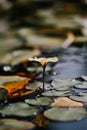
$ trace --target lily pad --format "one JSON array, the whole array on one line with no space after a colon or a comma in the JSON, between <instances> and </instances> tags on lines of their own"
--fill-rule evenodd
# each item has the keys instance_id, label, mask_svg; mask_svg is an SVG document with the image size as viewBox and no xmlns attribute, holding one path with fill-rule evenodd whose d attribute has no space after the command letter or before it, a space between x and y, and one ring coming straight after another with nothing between
<instances>
[{"instance_id":1,"label":"lily pad","mask_svg":"<svg viewBox=\"0 0 87 130\"><path fill-rule=\"evenodd\" d=\"M87 76L83 76L85 75L81 76L82 79L86 81L87 81Z\"/></svg>"},{"instance_id":2,"label":"lily pad","mask_svg":"<svg viewBox=\"0 0 87 130\"><path fill-rule=\"evenodd\" d=\"M29 106L28 104L20 102L16 102L18 103L13 103L9 105L1 106L0 109L0 113L4 114L5 115L11 116L11 115L15 116L19 116L24 117L29 116L36 115L38 112L37 108L33 106Z\"/></svg>"},{"instance_id":3,"label":"lily pad","mask_svg":"<svg viewBox=\"0 0 87 130\"><path fill-rule=\"evenodd\" d=\"M51 84L56 90L65 90L69 89L74 85L79 83L79 81L74 80L71 78L64 78L62 79L54 79Z\"/></svg>"},{"instance_id":4,"label":"lily pad","mask_svg":"<svg viewBox=\"0 0 87 130\"><path fill-rule=\"evenodd\" d=\"M82 89L87 89L87 82L83 81L85 82L83 82L80 84L75 85L75 88Z\"/></svg>"},{"instance_id":5,"label":"lily pad","mask_svg":"<svg viewBox=\"0 0 87 130\"><path fill-rule=\"evenodd\" d=\"M61 96L70 96L71 94L71 92L69 91L62 91L50 90L51 91L43 92L42 95L45 96L49 96L47 97L54 96L52 97Z\"/></svg>"},{"instance_id":6,"label":"lily pad","mask_svg":"<svg viewBox=\"0 0 87 130\"><path fill-rule=\"evenodd\" d=\"M53 104L52 102L51 106L60 107L82 107L83 105L84 104L76 101L74 101L66 97L57 97L59 98L55 98Z\"/></svg>"},{"instance_id":7,"label":"lily pad","mask_svg":"<svg viewBox=\"0 0 87 130\"><path fill-rule=\"evenodd\" d=\"M26 122L14 119L0 119L0 130L11 130L9 129L16 130L29 130L35 128L35 125L34 124L30 122Z\"/></svg>"},{"instance_id":8,"label":"lily pad","mask_svg":"<svg viewBox=\"0 0 87 130\"><path fill-rule=\"evenodd\" d=\"M87 102L87 94L83 96L70 96L70 98L76 101L83 102Z\"/></svg>"},{"instance_id":9,"label":"lily pad","mask_svg":"<svg viewBox=\"0 0 87 130\"><path fill-rule=\"evenodd\" d=\"M6 89L2 88L0 88L0 101L4 100L4 98L5 100L8 94L8 91Z\"/></svg>"},{"instance_id":10,"label":"lily pad","mask_svg":"<svg viewBox=\"0 0 87 130\"><path fill-rule=\"evenodd\" d=\"M60 38L62 37L51 37L50 35L50 37L35 35L31 35L33 36L28 36L26 40L27 40L29 46L30 45L35 47L39 47L49 49L49 48L52 49L57 47L61 47L67 38L67 37L65 34L64 37Z\"/></svg>"},{"instance_id":11,"label":"lily pad","mask_svg":"<svg viewBox=\"0 0 87 130\"><path fill-rule=\"evenodd\" d=\"M18 76L0 76L0 86L4 86L2 85L8 82L19 81L26 79L26 78Z\"/></svg>"},{"instance_id":12,"label":"lily pad","mask_svg":"<svg viewBox=\"0 0 87 130\"><path fill-rule=\"evenodd\" d=\"M51 120L60 121L70 121L79 120L83 118L87 117L87 112L85 108L81 107L82 108L53 108L49 109L44 112L44 116Z\"/></svg>"},{"instance_id":13,"label":"lily pad","mask_svg":"<svg viewBox=\"0 0 87 130\"><path fill-rule=\"evenodd\" d=\"M31 99L26 99L25 102L30 104L30 105L43 106L47 106L51 104L53 102L52 99L51 99L47 97L39 97L41 98Z\"/></svg>"}]
</instances>

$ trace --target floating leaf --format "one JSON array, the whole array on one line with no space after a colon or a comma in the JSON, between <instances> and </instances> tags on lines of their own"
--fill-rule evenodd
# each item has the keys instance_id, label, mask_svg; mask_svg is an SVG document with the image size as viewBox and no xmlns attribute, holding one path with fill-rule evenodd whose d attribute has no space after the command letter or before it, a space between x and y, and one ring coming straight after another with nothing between
<instances>
[{"instance_id":1,"label":"floating leaf","mask_svg":"<svg viewBox=\"0 0 87 130\"><path fill-rule=\"evenodd\" d=\"M29 94L33 93L35 91L31 89L29 90L26 89L26 85L27 87L29 83L29 81L30 80L26 79L22 81L17 81L6 83L4 85L5 87L8 91L8 98L11 98L23 96Z\"/></svg>"},{"instance_id":2,"label":"floating leaf","mask_svg":"<svg viewBox=\"0 0 87 130\"><path fill-rule=\"evenodd\" d=\"M1 101L7 98L8 92L6 89L2 88L0 88L0 101Z\"/></svg>"},{"instance_id":3,"label":"floating leaf","mask_svg":"<svg viewBox=\"0 0 87 130\"><path fill-rule=\"evenodd\" d=\"M60 121L70 121L77 120L87 117L87 113L86 109L82 107L78 108L59 108L55 107L57 108L52 108L45 111L44 113L45 117L46 117L51 120Z\"/></svg>"},{"instance_id":4,"label":"floating leaf","mask_svg":"<svg viewBox=\"0 0 87 130\"><path fill-rule=\"evenodd\" d=\"M0 112L5 115L11 116L11 115L15 116L19 116L24 117L29 116L36 115L38 112L37 108L33 106L29 106L28 104L20 102L16 102L18 103L13 103L9 105L1 106L0 108Z\"/></svg>"},{"instance_id":5,"label":"floating leaf","mask_svg":"<svg viewBox=\"0 0 87 130\"><path fill-rule=\"evenodd\" d=\"M82 79L86 81L87 81L87 76L83 76L85 75L81 76Z\"/></svg>"},{"instance_id":6,"label":"floating leaf","mask_svg":"<svg viewBox=\"0 0 87 130\"><path fill-rule=\"evenodd\" d=\"M28 36L27 41L28 41L28 45L30 45L34 47L44 48L49 49L50 47L50 49L58 47L61 47L67 38L67 37L66 33L65 35L63 34L62 38L61 36L53 37L52 36L48 37L39 35L36 35ZM40 34L41 34L41 33L40 32Z\"/></svg>"},{"instance_id":7,"label":"floating leaf","mask_svg":"<svg viewBox=\"0 0 87 130\"><path fill-rule=\"evenodd\" d=\"M2 76L1 75L0 80L1 78L0 83L3 87L4 88L8 91L8 98L10 98L10 99L22 96L26 95L31 94L34 92L35 92L35 91L38 86L38 84L34 83L30 83L30 79L28 78L24 78L17 76Z\"/></svg>"},{"instance_id":8,"label":"floating leaf","mask_svg":"<svg viewBox=\"0 0 87 130\"><path fill-rule=\"evenodd\" d=\"M60 96L67 96L71 95L71 92L69 91L62 91L50 90L51 91L43 92L42 95L44 96L48 96L48 97L52 96L54 97L57 96L55 97Z\"/></svg>"},{"instance_id":9,"label":"floating leaf","mask_svg":"<svg viewBox=\"0 0 87 130\"><path fill-rule=\"evenodd\" d=\"M43 106L47 106L51 104L53 102L50 98L46 97L39 97L41 98L31 99L26 99L25 102L30 104L30 105Z\"/></svg>"},{"instance_id":10,"label":"floating leaf","mask_svg":"<svg viewBox=\"0 0 87 130\"><path fill-rule=\"evenodd\" d=\"M39 55L40 51L35 49L36 50L28 50L24 49L22 50L18 50L14 51L11 53L10 53L7 55L6 56L10 57L8 63L15 64L16 64L20 62L25 59L28 59L29 57L33 57L37 55ZM4 59L6 58L5 56Z\"/></svg>"},{"instance_id":11,"label":"floating leaf","mask_svg":"<svg viewBox=\"0 0 87 130\"><path fill-rule=\"evenodd\" d=\"M52 102L51 106L62 107L82 107L83 105L83 103L77 102L70 99L66 97L62 97L58 98L55 98L53 104Z\"/></svg>"},{"instance_id":12,"label":"floating leaf","mask_svg":"<svg viewBox=\"0 0 87 130\"><path fill-rule=\"evenodd\" d=\"M75 85L74 87L80 89L87 89L87 82L83 81L85 82L83 82L80 84Z\"/></svg>"},{"instance_id":13,"label":"floating leaf","mask_svg":"<svg viewBox=\"0 0 87 130\"><path fill-rule=\"evenodd\" d=\"M26 78L18 76L0 76L0 86L3 86L4 83L9 82L18 81L22 81L26 79Z\"/></svg>"},{"instance_id":14,"label":"floating leaf","mask_svg":"<svg viewBox=\"0 0 87 130\"><path fill-rule=\"evenodd\" d=\"M29 122L22 121L14 119L0 119L0 130L29 130L35 128L35 125L33 123Z\"/></svg>"},{"instance_id":15,"label":"floating leaf","mask_svg":"<svg viewBox=\"0 0 87 130\"><path fill-rule=\"evenodd\" d=\"M80 81L73 80L72 78L64 78L62 79L54 79L51 84L56 90L65 90L69 89L74 85L79 83Z\"/></svg>"},{"instance_id":16,"label":"floating leaf","mask_svg":"<svg viewBox=\"0 0 87 130\"><path fill-rule=\"evenodd\" d=\"M80 96L70 96L70 98L76 101L83 102L87 102L87 93L86 95Z\"/></svg>"}]
</instances>

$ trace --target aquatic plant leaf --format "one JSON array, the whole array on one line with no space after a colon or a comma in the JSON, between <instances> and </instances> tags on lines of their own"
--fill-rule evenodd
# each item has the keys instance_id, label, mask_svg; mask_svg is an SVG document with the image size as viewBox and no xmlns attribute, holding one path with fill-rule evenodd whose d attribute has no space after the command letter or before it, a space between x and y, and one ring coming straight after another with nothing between
<instances>
[{"instance_id":1,"label":"aquatic plant leaf","mask_svg":"<svg viewBox=\"0 0 87 130\"><path fill-rule=\"evenodd\" d=\"M87 94L82 95L84 96L79 96L77 95L75 96L73 95L74 96L70 96L69 95L70 99L81 102L87 102Z\"/></svg>"},{"instance_id":2,"label":"aquatic plant leaf","mask_svg":"<svg viewBox=\"0 0 87 130\"><path fill-rule=\"evenodd\" d=\"M44 116L49 119L51 120L60 121L70 121L79 120L83 118L87 117L87 112L85 108L81 107L77 108L79 107L73 108L59 108L56 107L49 109L44 112Z\"/></svg>"},{"instance_id":3,"label":"aquatic plant leaf","mask_svg":"<svg viewBox=\"0 0 87 130\"><path fill-rule=\"evenodd\" d=\"M37 108L33 106L29 106L28 104L20 102L16 102L18 103L13 103L9 105L5 105L0 107L0 113L4 114L5 115L11 116L11 115L15 116L19 116L24 117L35 115L38 113L38 109Z\"/></svg>"},{"instance_id":4,"label":"aquatic plant leaf","mask_svg":"<svg viewBox=\"0 0 87 130\"><path fill-rule=\"evenodd\" d=\"M25 102L31 104L29 105L42 106L47 106L51 104L53 102L51 98L45 97L38 97L40 98L32 99L26 99Z\"/></svg>"},{"instance_id":5,"label":"aquatic plant leaf","mask_svg":"<svg viewBox=\"0 0 87 130\"><path fill-rule=\"evenodd\" d=\"M35 126L32 122L28 122L27 120L27 122L18 120L16 119L0 119L0 130L12 130L10 129L15 130L30 130L34 128L35 128Z\"/></svg>"},{"instance_id":6,"label":"aquatic plant leaf","mask_svg":"<svg viewBox=\"0 0 87 130\"><path fill-rule=\"evenodd\" d=\"M22 96L33 93L35 91L31 89L30 90L28 89L27 91L26 86L28 86L29 82L29 81L27 78L26 80L20 81L16 81L8 83L5 83L4 86L6 90L7 88L8 92L8 98L13 98Z\"/></svg>"},{"instance_id":7,"label":"aquatic plant leaf","mask_svg":"<svg viewBox=\"0 0 87 130\"><path fill-rule=\"evenodd\" d=\"M22 81L26 79L26 78L18 76L0 76L0 86L3 86L4 83L9 82L18 81Z\"/></svg>"},{"instance_id":8,"label":"aquatic plant leaf","mask_svg":"<svg viewBox=\"0 0 87 130\"><path fill-rule=\"evenodd\" d=\"M1 77L1 82L3 83L0 83L4 86L2 87L5 88L8 92L8 98L12 99L13 98L20 97L25 95L32 94L38 86L36 85L38 84L33 83L29 83L30 79L28 78L23 78L16 76L17 77L12 76L14 77L10 76L6 77L7 76L3 77L5 76Z\"/></svg>"},{"instance_id":9,"label":"aquatic plant leaf","mask_svg":"<svg viewBox=\"0 0 87 130\"><path fill-rule=\"evenodd\" d=\"M82 107L83 105L83 103L77 102L70 99L66 97L58 97L60 98L55 98L53 104L52 102L51 106L60 107Z\"/></svg>"},{"instance_id":10,"label":"aquatic plant leaf","mask_svg":"<svg viewBox=\"0 0 87 130\"><path fill-rule=\"evenodd\" d=\"M6 89L2 88L0 88L0 101L1 101L7 98L8 92Z\"/></svg>"},{"instance_id":11,"label":"aquatic plant leaf","mask_svg":"<svg viewBox=\"0 0 87 130\"><path fill-rule=\"evenodd\" d=\"M78 89L87 89L87 82L83 81L85 82L83 82L80 84L75 85L74 87Z\"/></svg>"},{"instance_id":12,"label":"aquatic plant leaf","mask_svg":"<svg viewBox=\"0 0 87 130\"><path fill-rule=\"evenodd\" d=\"M80 77L82 78L82 79L86 81L87 81L87 76L85 75L84 75Z\"/></svg>"},{"instance_id":13,"label":"aquatic plant leaf","mask_svg":"<svg viewBox=\"0 0 87 130\"><path fill-rule=\"evenodd\" d=\"M71 92L69 91L62 91L50 90L51 91L43 92L42 95L45 96L49 96L47 97L53 96L54 97L63 96L67 96L71 95Z\"/></svg>"},{"instance_id":14,"label":"aquatic plant leaf","mask_svg":"<svg viewBox=\"0 0 87 130\"><path fill-rule=\"evenodd\" d=\"M58 47L61 47L63 44L67 39L67 35L65 34L64 36L64 33L62 37L59 36L55 37L49 36L51 37L49 37L38 35L34 35L29 37L29 35L27 39L28 41L28 45L30 45L34 47L40 48L51 49ZM41 34L41 33L40 32L40 34Z\"/></svg>"},{"instance_id":15,"label":"aquatic plant leaf","mask_svg":"<svg viewBox=\"0 0 87 130\"><path fill-rule=\"evenodd\" d=\"M22 50L18 50L11 52L13 53L9 53L3 58L6 59L8 57L10 57L8 61L8 63L13 64L13 65L18 63L25 59L28 59L29 57L33 57L37 55L39 55L40 51L35 49L33 50L28 50L24 49Z\"/></svg>"},{"instance_id":16,"label":"aquatic plant leaf","mask_svg":"<svg viewBox=\"0 0 87 130\"><path fill-rule=\"evenodd\" d=\"M65 90L69 89L74 85L79 83L80 81L73 80L72 78L63 78L61 79L54 79L51 84L56 90Z\"/></svg>"}]
</instances>

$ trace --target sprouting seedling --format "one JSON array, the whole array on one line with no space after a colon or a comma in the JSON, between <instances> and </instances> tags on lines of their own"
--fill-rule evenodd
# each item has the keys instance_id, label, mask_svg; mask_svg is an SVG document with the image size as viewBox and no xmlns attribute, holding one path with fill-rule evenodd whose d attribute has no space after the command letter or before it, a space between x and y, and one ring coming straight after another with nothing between
<instances>
[{"instance_id":1,"label":"sprouting seedling","mask_svg":"<svg viewBox=\"0 0 87 130\"><path fill-rule=\"evenodd\" d=\"M49 62L57 62L58 60L58 58L57 57L45 58L44 57L40 58L34 57L36 58L28 58L29 61L33 61L38 62L40 63L43 69L43 92L45 89L45 71L46 67Z\"/></svg>"}]
</instances>

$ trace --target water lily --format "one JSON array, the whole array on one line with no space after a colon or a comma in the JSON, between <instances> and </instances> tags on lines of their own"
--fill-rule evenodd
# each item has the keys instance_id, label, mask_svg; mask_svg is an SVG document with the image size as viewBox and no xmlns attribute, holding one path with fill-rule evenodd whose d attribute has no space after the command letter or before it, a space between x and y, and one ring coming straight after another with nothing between
<instances>
[{"instance_id":1,"label":"water lily","mask_svg":"<svg viewBox=\"0 0 87 130\"><path fill-rule=\"evenodd\" d=\"M43 57L39 58L35 57L36 58L28 58L29 61L32 61L39 62L43 68L43 92L45 89L45 85L44 81L45 73L45 69L48 63L51 62L58 62L59 59L57 57L53 57L47 58Z\"/></svg>"},{"instance_id":2,"label":"water lily","mask_svg":"<svg viewBox=\"0 0 87 130\"><path fill-rule=\"evenodd\" d=\"M50 62L57 62L58 60L58 58L56 57L46 58L42 57L40 58L34 57L36 58L28 58L29 61L34 61L38 62L44 67L45 66Z\"/></svg>"}]
</instances>

